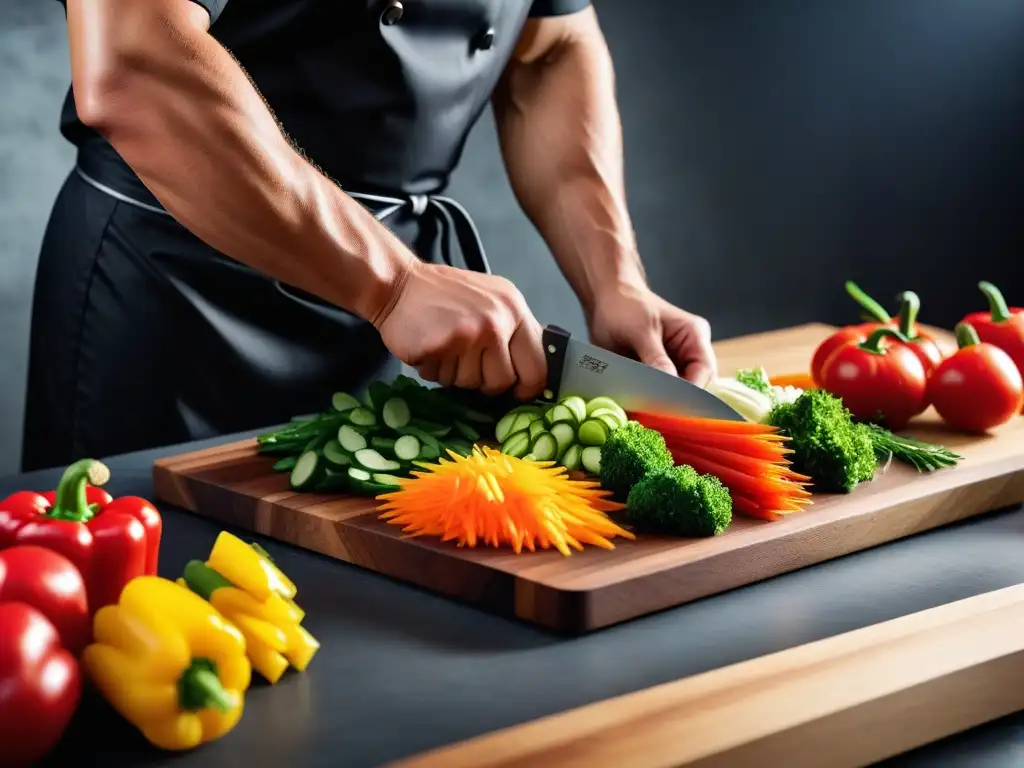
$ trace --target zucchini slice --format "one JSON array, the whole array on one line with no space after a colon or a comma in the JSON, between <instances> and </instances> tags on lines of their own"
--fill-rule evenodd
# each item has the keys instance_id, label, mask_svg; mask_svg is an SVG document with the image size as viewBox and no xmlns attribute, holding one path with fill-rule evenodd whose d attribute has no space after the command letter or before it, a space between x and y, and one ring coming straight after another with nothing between
<instances>
[{"instance_id":1,"label":"zucchini slice","mask_svg":"<svg viewBox=\"0 0 1024 768\"><path fill-rule=\"evenodd\" d=\"M421 446L420 440L415 435L403 435L396 440L393 445L393 453L396 458L401 461L412 461L420 456Z\"/></svg>"},{"instance_id":2,"label":"zucchini slice","mask_svg":"<svg viewBox=\"0 0 1024 768\"><path fill-rule=\"evenodd\" d=\"M289 481L292 488L300 491L312 489L321 481L326 473L326 461L315 451L310 450L301 454L291 472Z\"/></svg>"},{"instance_id":3,"label":"zucchini slice","mask_svg":"<svg viewBox=\"0 0 1024 768\"><path fill-rule=\"evenodd\" d=\"M577 433L579 441L583 446L603 446L607 440L610 430L606 423L598 419L588 419L580 425Z\"/></svg>"},{"instance_id":4,"label":"zucchini slice","mask_svg":"<svg viewBox=\"0 0 1024 768\"><path fill-rule=\"evenodd\" d=\"M371 448L367 448L355 452L353 456L353 462L358 466L372 473L382 472L387 473L399 470L402 466L399 462L388 459L383 456L377 451Z\"/></svg>"},{"instance_id":5,"label":"zucchini slice","mask_svg":"<svg viewBox=\"0 0 1024 768\"><path fill-rule=\"evenodd\" d=\"M384 403L382 410L382 418L386 426L394 430L397 430L408 425L412 418L411 410L406 400L400 397L392 397Z\"/></svg>"},{"instance_id":6,"label":"zucchini slice","mask_svg":"<svg viewBox=\"0 0 1024 768\"><path fill-rule=\"evenodd\" d=\"M359 400L352 395L346 392L335 392L332 396L332 406L335 411L343 413L350 411L361 406Z\"/></svg>"},{"instance_id":7,"label":"zucchini slice","mask_svg":"<svg viewBox=\"0 0 1024 768\"><path fill-rule=\"evenodd\" d=\"M600 469L602 449L597 446L589 446L582 449L580 453L580 462L584 471L592 475L600 476Z\"/></svg>"},{"instance_id":8,"label":"zucchini slice","mask_svg":"<svg viewBox=\"0 0 1024 768\"><path fill-rule=\"evenodd\" d=\"M365 449L368 445L366 437L351 425L344 425L339 428L337 439L341 447L346 451L352 454L359 450Z\"/></svg>"}]
</instances>

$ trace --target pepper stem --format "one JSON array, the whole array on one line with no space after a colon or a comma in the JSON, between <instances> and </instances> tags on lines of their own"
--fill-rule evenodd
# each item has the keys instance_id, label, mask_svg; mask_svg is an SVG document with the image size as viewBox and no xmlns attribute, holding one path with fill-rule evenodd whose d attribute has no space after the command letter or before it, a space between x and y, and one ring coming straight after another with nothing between
<instances>
[{"instance_id":1,"label":"pepper stem","mask_svg":"<svg viewBox=\"0 0 1024 768\"><path fill-rule=\"evenodd\" d=\"M235 705L234 697L225 690L216 672L216 667L213 661L203 658L195 658L191 662L178 679L179 707L185 711L198 711L211 708L225 713Z\"/></svg>"},{"instance_id":2,"label":"pepper stem","mask_svg":"<svg viewBox=\"0 0 1024 768\"><path fill-rule=\"evenodd\" d=\"M968 347L980 344L980 339L975 328L971 324L962 322L955 327L955 333L958 347L962 349Z\"/></svg>"},{"instance_id":3,"label":"pepper stem","mask_svg":"<svg viewBox=\"0 0 1024 768\"><path fill-rule=\"evenodd\" d=\"M1007 304L1003 296L997 287L988 281L980 281L978 287L985 295L989 303L992 322L997 323L1005 322L1010 319L1011 315Z\"/></svg>"},{"instance_id":4,"label":"pepper stem","mask_svg":"<svg viewBox=\"0 0 1024 768\"><path fill-rule=\"evenodd\" d=\"M190 590L209 602L212 595L217 589L234 586L231 582L201 560L192 560L187 563L183 572L183 577Z\"/></svg>"},{"instance_id":5,"label":"pepper stem","mask_svg":"<svg viewBox=\"0 0 1024 768\"><path fill-rule=\"evenodd\" d=\"M94 459L82 459L73 463L66 468L56 490L54 504L46 513L48 517L79 522L84 522L90 519L94 513L87 499L87 486L92 485L98 487L103 485L110 479L110 472L106 465Z\"/></svg>"},{"instance_id":6,"label":"pepper stem","mask_svg":"<svg viewBox=\"0 0 1024 768\"><path fill-rule=\"evenodd\" d=\"M875 329L869 336L860 346L861 349L870 353L881 354L885 352L881 346L882 339L889 337L905 343L909 341L906 336L896 329L889 327Z\"/></svg>"},{"instance_id":7,"label":"pepper stem","mask_svg":"<svg viewBox=\"0 0 1024 768\"><path fill-rule=\"evenodd\" d=\"M857 285L852 281L846 281L845 286L846 291L868 315L876 321L885 324L890 323L892 319L888 312L875 300L868 295Z\"/></svg>"},{"instance_id":8,"label":"pepper stem","mask_svg":"<svg viewBox=\"0 0 1024 768\"><path fill-rule=\"evenodd\" d=\"M917 335L915 332L916 322L920 309L920 300L917 294L912 291L904 291L899 297L901 304L898 321L898 326L901 333L909 339L914 339Z\"/></svg>"}]
</instances>

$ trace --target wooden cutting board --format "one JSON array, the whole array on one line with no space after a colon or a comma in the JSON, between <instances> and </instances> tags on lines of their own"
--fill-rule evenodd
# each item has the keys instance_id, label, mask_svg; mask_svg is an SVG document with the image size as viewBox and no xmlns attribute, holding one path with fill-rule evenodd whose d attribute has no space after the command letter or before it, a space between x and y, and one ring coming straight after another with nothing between
<instances>
[{"instance_id":1,"label":"wooden cutting board","mask_svg":"<svg viewBox=\"0 0 1024 768\"><path fill-rule=\"evenodd\" d=\"M737 517L723 535L702 539L644 536L633 542L617 540L614 552L591 548L566 558L554 551L522 554L488 548L466 549L422 539L403 538L399 529L376 518L374 500L360 497L293 493L285 475L271 472L272 459L258 455L254 439L161 459L154 464L153 477L157 497L178 507L385 574L487 609L572 634L604 627L1024 501L1024 418L1019 418L983 438L947 433L931 410L906 430L912 435L946 445L966 457L958 467L923 476L898 463L849 495L820 495L805 511L774 522ZM723 341L716 345L721 372L728 374L739 368L761 365L772 375L806 370L814 348L832 329L827 325L813 324Z\"/></svg>"}]
</instances>

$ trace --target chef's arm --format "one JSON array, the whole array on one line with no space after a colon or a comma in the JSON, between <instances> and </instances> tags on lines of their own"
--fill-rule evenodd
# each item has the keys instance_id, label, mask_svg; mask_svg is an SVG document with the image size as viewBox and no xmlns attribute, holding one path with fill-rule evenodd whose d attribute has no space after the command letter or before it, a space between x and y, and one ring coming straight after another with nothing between
<instances>
[{"instance_id":1,"label":"chef's arm","mask_svg":"<svg viewBox=\"0 0 1024 768\"><path fill-rule=\"evenodd\" d=\"M624 186L622 139L611 56L592 7L576 13L529 20L492 100L503 156L515 196L545 241L589 316L601 293L625 282L643 284L645 280L628 212Z\"/></svg>"},{"instance_id":2,"label":"chef's arm","mask_svg":"<svg viewBox=\"0 0 1024 768\"><path fill-rule=\"evenodd\" d=\"M79 117L106 138L177 221L214 248L232 258L371 320L383 310L415 258L398 239L316 168L286 138L271 111L236 60L208 32L210 20L206 10L189 0L66 0L74 97Z\"/></svg>"}]
</instances>

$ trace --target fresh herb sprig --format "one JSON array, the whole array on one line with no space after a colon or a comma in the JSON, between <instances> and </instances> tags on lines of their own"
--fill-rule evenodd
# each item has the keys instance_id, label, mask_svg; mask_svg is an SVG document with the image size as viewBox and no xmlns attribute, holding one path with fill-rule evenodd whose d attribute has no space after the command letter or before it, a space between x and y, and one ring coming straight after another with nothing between
<instances>
[{"instance_id":1,"label":"fresh herb sprig","mask_svg":"<svg viewBox=\"0 0 1024 768\"><path fill-rule=\"evenodd\" d=\"M929 443L905 436L898 435L877 425L864 423L859 426L866 431L870 438L877 457L881 461L895 459L911 465L919 472L928 472L955 466L963 457L938 444Z\"/></svg>"}]
</instances>

